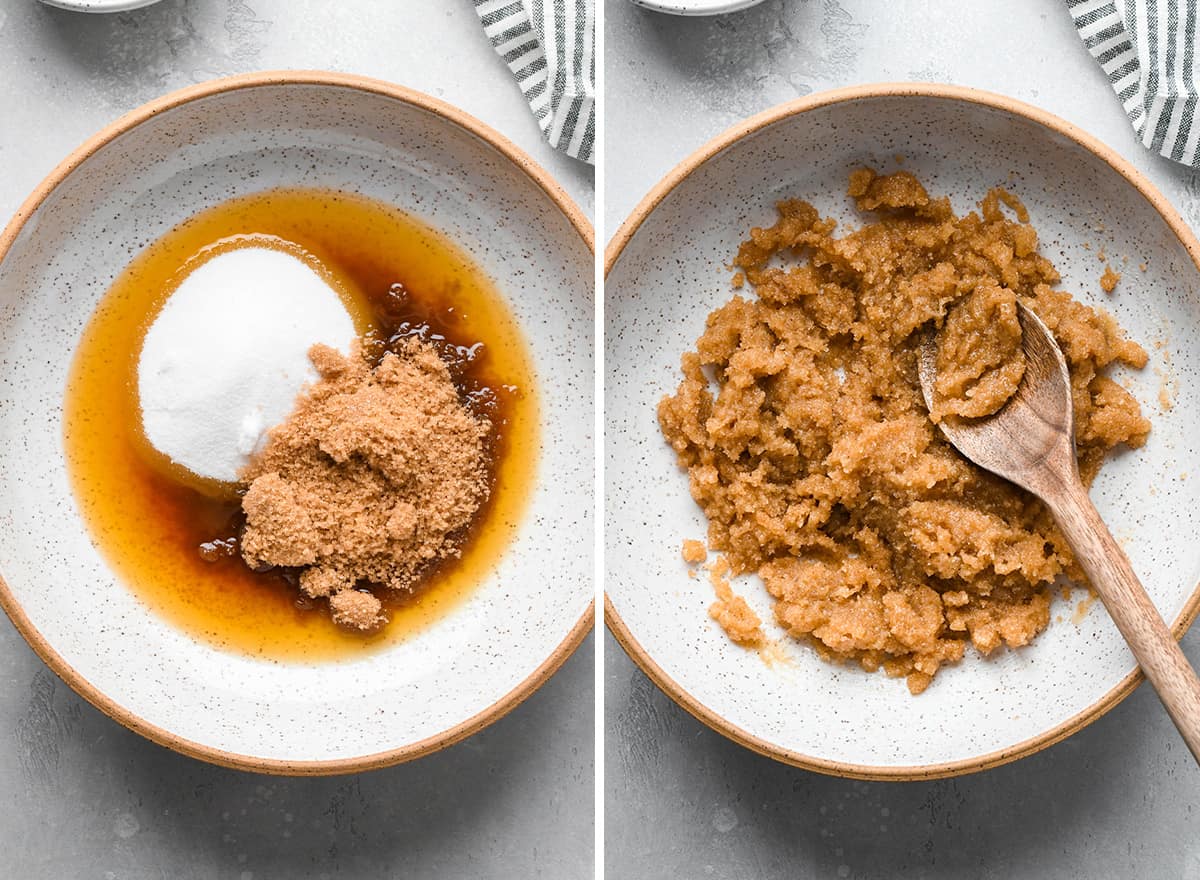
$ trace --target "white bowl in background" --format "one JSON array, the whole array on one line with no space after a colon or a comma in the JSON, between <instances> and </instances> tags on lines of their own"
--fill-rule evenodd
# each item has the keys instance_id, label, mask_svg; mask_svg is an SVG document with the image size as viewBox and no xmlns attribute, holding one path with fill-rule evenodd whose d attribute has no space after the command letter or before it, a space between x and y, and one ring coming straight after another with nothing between
<instances>
[{"instance_id":1,"label":"white bowl in background","mask_svg":"<svg viewBox=\"0 0 1200 880\"><path fill-rule=\"evenodd\" d=\"M91 13L98 13L119 12L137 9L155 4L160 0L40 0L43 4L61 9Z\"/></svg>"},{"instance_id":2,"label":"white bowl in background","mask_svg":"<svg viewBox=\"0 0 1200 880\"><path fill-rule=\"evenodd\" d=\"M723 14L742 10L759 4L763 0L631 0L634 4L654 11L685 16L699 16Z\"/></svg>"}]
</instances>

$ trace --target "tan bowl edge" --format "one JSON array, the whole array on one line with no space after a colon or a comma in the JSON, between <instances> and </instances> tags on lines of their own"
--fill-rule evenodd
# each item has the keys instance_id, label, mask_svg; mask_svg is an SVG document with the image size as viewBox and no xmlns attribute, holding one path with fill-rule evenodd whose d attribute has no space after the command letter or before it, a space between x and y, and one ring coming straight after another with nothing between
<instances>
[{"instance_id":1,"label":"tan bowl edge","mask_svg":"<svg viewBox=\"0 0 1200 880\"><path fill-rule=\"evenodd\" d=\"M1127 160L1080 128L1048 112L1008 97L967 87L927 83L877 83L825 91L771 108L731 127L676 165L638 204L612 237L605 251L605 278L644 220L672 190L704 162L746 136L784 118L829 105L868 98L899 96L931 97L968 102L1006 111L1055 130L1102 159L1139 191L1162 216L1200 270L1200 242L1168 200ZM921 766L872 766L820 759L772 744L737 727L700 702L665 673L638 642L605 595L605 623L627 654L660 689L706 726L745 747L786 764L834 776L866 780L903 781L924 780L958 776L996 767L1035 753L1061 741L1110 711L1144 681L1140 669L1135 669L1093 705L1042 734L1005 749L969 759ZM1177 639L1182 637L1200 611L1200 583L1170 628Z\"/></svg>"},{"instance_id":2,"label":"tan bowl edge","mask_svg":"<svg viewBox=\"0 0 1200 880\"><path fill-rule=\"evenodd\" d=\"M103 694L62 659L30 621L1 575L0 605L38 656L79 695L118 723L156 743L183 754L229 768L276 775L313 776L347 774L391 766L441 750L472 735L509 713L546 682L576 649L594 624L595 606L585 611L553 653L522 682L485 710L451 728L408 746L370 755L329 761L287 761L242 755L202 745L151 724ZM595 246L592 225L571 198L531 157L501 134L460 109L415 90L368 77L320 71L283 71L251 73L213 80L170 93L129 112L86 141L58 165L26 199L0 235L0 259L1 263L28 219L56 187L89 156L125 132L159 113L215 94L271 85L320 85L349 88L386 96L434 113L482 139L515 164L552 199L594 254Z\"/></svg>"}]
</instances>

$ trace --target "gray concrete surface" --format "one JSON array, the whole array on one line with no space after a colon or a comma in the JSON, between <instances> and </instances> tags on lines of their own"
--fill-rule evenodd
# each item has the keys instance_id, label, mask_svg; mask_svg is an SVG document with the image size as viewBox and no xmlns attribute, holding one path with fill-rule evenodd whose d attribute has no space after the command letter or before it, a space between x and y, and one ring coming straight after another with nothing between
<instances>
[{"instance_id":1,"label":"gray concrete surface","mask_svg":"<svg viewBox=\"0 0 1200 880\"><path fill-rule=\"evenodd\" d=\"M465 743L411 764L359 776L311 780L276 779L218 769L177 755L132 735L88 706L48 671L4 618L0 623L0 876L25 880L155 880L510 877L585 878L593 874L592 644L590 639L547 685L508 717ZM33 187L68 151L116 116L169 90L219 75L282 67L331 69L382 77L443 97L505 133L552 171L589 214L593 204L591 170L546 148L507 71L485 41L469 0L168 0L142 11L112 16L90 16L50 9L30 0L0 0L0 214L6 219Z\"/></svg>"},{"instance_id":2,"label":"gray concrete surface","mask_svg":"<svg viewBox=\"0 0 1200 880\"><path fill-rule=\"evenodd\" d=\"M984 774L938 782L905 784L844 781L786 767L755 755L703 727L655 689L606 634L606 866L611 880L666 880L670 878L861 878L1200 878L1200 775L1151 692L1145 687L1087 730L1036 756ZM768 0L752 10L712 19L679 19L635 9L625 0L606 0L606 239L642 195L677 161L737 120L780 102L819 90L874 80L934 80L969 85L1014 95L1057 113L1110 143L1151 177L1196 228L1200 230L1200 176L1141 150L1104 78L1075 36L1063 3L1053 0L990 0L918 2L911 0ZM1200 663L1200 631L1193 630L1183 644L1193 663Z\"/></svg>"}]
</instances>

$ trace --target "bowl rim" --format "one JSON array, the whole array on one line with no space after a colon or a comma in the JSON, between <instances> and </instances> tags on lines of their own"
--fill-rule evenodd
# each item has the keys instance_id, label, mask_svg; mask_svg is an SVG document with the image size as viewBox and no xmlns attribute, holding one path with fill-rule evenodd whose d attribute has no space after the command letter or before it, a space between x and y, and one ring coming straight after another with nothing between
<instances>
[{"instance_id":1,"label":"bowl rim","mask_svg":"<svg viewBox=\"0 0 1200 880\"><path fill-rule=\"evenodd\" d=\"M453 726L414 743L366 755L330 760L291 760L244 755L195 742L149 722L98 689L70 666L37 630L0 573L0 606L37 655L74 691L114 721L156 743L183 754L228 768L278 775L297 776L339 775L383 768L436 752L471 736L509 713L539 688L574 653L594 624L595 604L593 600L552 653L522 681L488 707ZM301 85L349 89L383 96L431 113L479 138L524 172L550 198L594 255L595 241L591 223L567 193L540 165L505 136L453 105L404 86L364 76L313 70L280 70L242 74L203 82L163 95L123 115L84 142L57 165L22 204L0 234L0 265L29 219L54 190L96 151L156 115L203 98L254 88Z\"/></svg>"},{"instance_id":2,"label":"bowl rim","mask_svg":"<svg viewBox=\"0 0 1200 880\"><path fill-rule=\"evenodd\" d=\"M1007 96L970 87L920 82L885 82L846 87L820 92L770 108L731 126L674 166L638 203L610 240L605 252L605 280L644 221L670 193L700 166L745 138L777 122L831 105L881 98L904 97L929 98L979 105L1021 117L1060 134L1103 160L1152 205L1184 247L1196 268L1200 271L1200 242L1175 208L1145 176L1116 151L1077 126L1045 110ZM815 757L772 743L737 726L701 702L666 673L638 641L606 592L604 599L605 624L627 654L660 689L703 724L746 748L787 764L837 777L885 781L911 781L959 776L1003 765L1052 746L1109 712L1143 681L1143 674L1137 666L1095 703L1046 731L1008 747L970 758L922 765L876 766ZM1200 612L1200 584L1196 585L1170 630L1179 640Z\"/></svg>"},{"instance_id":3,"label":"bowl rim","mask_svg":"<svg viewBox=\"0 0 1200 880\"><path fill-rule=\"evenodd\" d=\"M720 15L741 11L760 4L764 0L702 0L703 5L697 7L693 4L689 6L688 0L630 0L633 4L651 11L673 15L689 17L698 17Z\"/></svg>"},{"instance_id":4,"label":"bowl rim","mask_svg":"<svg viewBox=\"0 0 1200 880\"><path fill-rule=\"evenodd\" d=\"M68 11L88 13L112 13L135 10L158 3L160 0L89 0L46 0L39 0L45 5Z\"/></svg>"}]
</instances>

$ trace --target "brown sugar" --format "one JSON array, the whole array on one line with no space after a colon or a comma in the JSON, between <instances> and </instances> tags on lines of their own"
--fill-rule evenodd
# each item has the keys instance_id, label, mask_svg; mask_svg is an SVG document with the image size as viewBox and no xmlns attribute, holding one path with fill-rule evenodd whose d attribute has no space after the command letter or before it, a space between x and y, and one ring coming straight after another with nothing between
<instances>
[{"instance_id":1,"label":"brown sugar","mask_svg":"<svg viewBox=\"0 0 1200 880\"><path fill-rule=\"evenodd\" d=\"M707 556L707 549L702 541L688 539L684 541L682 547L682 557L685 562L693 564L704 561Z\"/></svg>"},{"instance_id":2,"label":"brown sugar","mask_svg":"<svg viewBox=\"0 0 1200 880\"><path fill-rule=\"evenodd\" d=\"M346 589L329 596L329 603L332 619L338 624L360 630L373 630L381 623L382 605L379 599L369 592L350 589Z\"/></svg>"},{"instance_id":3,"label":"brown sugar","mask_svg":"<svg viewBox=\"0 0 1200 880\"><path fill-rule=\"evenodd\" d=\"M288 420L271 432L267 445L242 478L250 484L242 502L247 521L241 540L242 554L248 565L299 568L299 588L310 598L327 598L335 622L366 631L384 624L379 598L359 589L364 583L399 592L412 588L428 565L460 552L459 538L489 494L485 442L491 424L464 408L447 366L432 345L410 337L372 368L356 348L348 358L327 346L315 345L309 354L321 378L300 400Z\"/></svg>"},{"instance_id":4,"label":"brown sugar","mask_svg":"<svg viewBox=\"0 0 1200 880\"><path fill-rule=\"evenodd\" d=\"M1121 279L1121 274L1113 270L1112 265L1106 265L1105 270L1100 279L1100 286L1105 293L1111 294L1115 289Z\"/></svg>"},{"instance_id":5,"label":"brown sugar","mask_svg":"<svg viewBox=\"0 0 1200 880\"><path fill-rule=\"evenodd\" d=\"M1018 315L1016 295L1012 290L993 283L982 283L950 308L937 338L934 422L948 415L966 418L980 418L997 412L1015 393L1024 374L1026 365L1022 345L1022 331Z\"/></svg>"},{"instance_id":6,"label":"brown sugar","mask_svg":"<svg viewBox=\"0 0 1200 880\"><path fill-rule=\"evenodd\" d=\"M942 664L961 660L969 643L982 654L1027 644L1049 624L1050 588L1061 575L1083 584L1084 576L1047 509L1032 496L966 461L943 439L926 410L916 376L916 347L927 327L945 329L939 355L950 384L946 390L965 415L990 413L1007 399L1022 376L1017 301L1034 311L1053 332L1070 364L1080 473L1090 483L1112 447L1142 445L1150 428L1136 400L1106 373L1115 364L1144 367L1147 354L1126 337L1113 319L1055 288L1059 273L1037 250L1038 237L1022 204L1010 193L994 188L974 211L961 217L906 171L882 177L865 168L850 175L850 193L860 210L876 214L868 224L834 235L836 224L799 199L780 202L775 225L752 230L735 260L755 298L735 297L712 313L694 351L682 355L682 384L658 406L661 429L688 473L692 495L708 517L708 549L724 554L734 575L758 572L775 601L774 616L787 632L814 645L822 656L905 677L913 694L927 687ZM739 641L753 632L737 604L720 589L712 614Z\"/></svg>"},{"instance_id":7,"label":"brown sugar","mask_svg":"<svg viewBox=\"0 0 1200 880\"><path fill-rule=\"evenodd\" d=\"M760 647L768 643L765 634L761 628L761 620L744 598L734 593L727 577L730 570L729 561L720 556L708 567L710 581L718 599L709 607L709 614L722 628L732 641L748 647Z\"/></svg>"}]
</instances>

